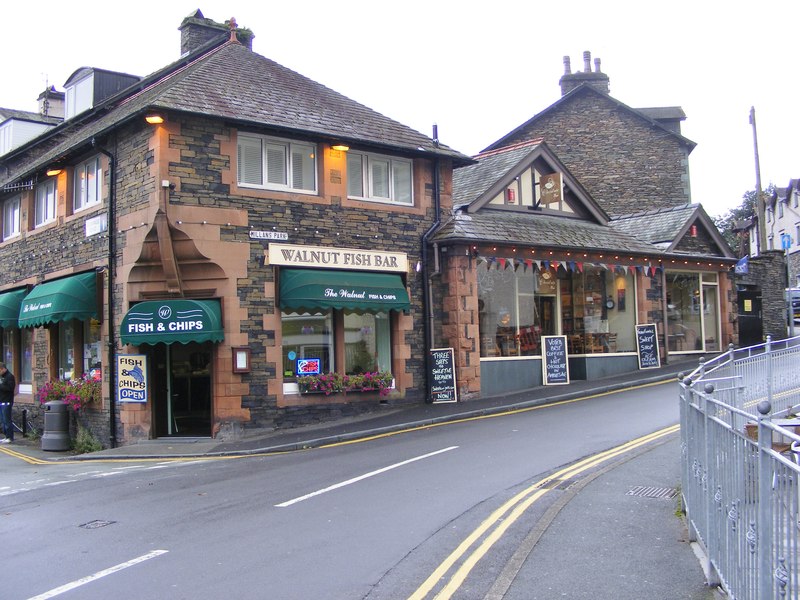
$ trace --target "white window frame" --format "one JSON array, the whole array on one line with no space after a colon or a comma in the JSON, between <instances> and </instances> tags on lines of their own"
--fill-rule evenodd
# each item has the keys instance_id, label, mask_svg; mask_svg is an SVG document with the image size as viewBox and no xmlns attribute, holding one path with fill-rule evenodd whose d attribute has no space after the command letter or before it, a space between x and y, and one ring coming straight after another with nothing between
<instances>
[{"instance_id":1,"label":"white window frame","mask_svg":"<svg viewBox=\"0 0 800 600\"><path fill-rule=\"evenodd\" d=\"M317 144L248 133L240 133L237 137L237 182L239 187L285 191L307 194L317 194L318 186ZM297 157L301 152L310 161L310 173L303 169L304 162L297 164ZM299 183L293 176L297 167L301 169ZM304 180L308 180L311 185L305 186ZM310 183L310 176L313 176L313 183ZM280 159L275 160L277 155L281 155ZM245 169L252 171L245 174ZM252 161L248 166L247 160Z\"/></svg>"},{"instance_id":2,"label":"white window frame","mask_svg":"<svg viewBox=\"0 0 800 600\"><path fill-rule=\"evenodd\" d=\"M35 192L34 223L34 227L40 227L54 221L56 217L56 179L50 179L38 185Z\"/></svg>"},{"instance_id":3,"label":"white window frame","mask_svg":"<svg viewBox=\"0 0 800 600\"><path fill-rule=\"evenodd\" d=\"M102 202L103 183L103 177L102 164L99 155L77 165L74 170L74 179L73 212L77 212L97 205ZM94 179L91 185L86 186L85 189L82 185L82 181L90 181L88 174L94 171Z\"/></svg>"},{"instance_id":4,"label":"white window frame","mask_svg":"<svg viewBox=\"0 0 800 600\"><path fill-rule=\"evenodd\" d=\"M413 161L409 159L355 151L349 151L347 158L348 173L347 184L347 189L348 198L408 206L414 206L413 173ZM408 171L408 197L403 199L400 195L401 191L397 176L400 169ZM384 169L387 176L386 184L388 189L383 194L381 188L381 179L378 175L380 169ZM351 168L360 157L360 174ZM353 183L359 182L361 190L353 191L351 187L351 176Z\"/></svg>"},{"instance_id":5,"label":"white window frame","mask_svg":"<svg viewBox=\"0 0 800 600\"><path fill-rule=\"evenodd\" d=\"M20 235L21 217L21 196L17 195L4 201L2 206L3 208L2 218L3 226L2 233L3 231L3 241Z\"/></svg>"}]
</instances>

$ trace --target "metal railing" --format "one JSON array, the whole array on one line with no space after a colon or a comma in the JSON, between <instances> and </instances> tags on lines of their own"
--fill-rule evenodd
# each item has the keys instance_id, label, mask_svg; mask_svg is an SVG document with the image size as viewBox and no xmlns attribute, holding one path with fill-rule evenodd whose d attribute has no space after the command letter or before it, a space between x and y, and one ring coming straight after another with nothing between
<instances>
[{"instance_id":1,"label":"metal railing","mask_svg":"<svg viewBox=\"0 0 800 600\"><path fill-rule=\"evenodd\" d=\"M680 408L682 464L682 494L690 538L703 546L707 562L705 569L710 584L722 586L731 598L739 600L800 599L800 563L797 552L800 541L800 437L795 433L793 415L800 406L800 337L773 343L768 337L767 344L727 352L701 365L680 381ZM800 433L800 418L796 418L797 426Z\"/></svg>"}]
</instances>

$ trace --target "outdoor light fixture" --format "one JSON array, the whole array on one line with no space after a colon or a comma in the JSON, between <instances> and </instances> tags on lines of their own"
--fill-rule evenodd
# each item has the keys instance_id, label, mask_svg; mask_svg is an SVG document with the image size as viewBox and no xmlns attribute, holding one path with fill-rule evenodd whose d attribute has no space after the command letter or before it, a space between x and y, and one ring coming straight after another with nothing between
<instances>
[{"instance_id":1,"label":"outdoor light fixture","mask_svg":"<svg viewBox=\"0 0 800 600\"><path fill-rule=\"evenodd\" d=\"M161 114L152 113L146 115L145 118L146 122L152 125L164 123L165 119Z\"/></svg>"},{"instance_id":2,"label":"outdoor light fixture","mask_svg":"<svg viewBox=\"0 0 800 600\"><path fill-rule=\"evenodd\" d=\"M341 142L336 142L331 145L331 149L333 150L345 152L349 151L350 147L347 145Z\"/></svg>"},{"instance_id":3,"label":"outdoor light fixture","mask_svg":"<svg viewBox=\"0 0 800 600\"><path fill-rule=\"evenodd\" d=\"M55 165L48 167L46 171L46 175L49 176L54 176L58 175L62 172L63 168L62 167L57 165Z\"/></svg>"}]
</instances>

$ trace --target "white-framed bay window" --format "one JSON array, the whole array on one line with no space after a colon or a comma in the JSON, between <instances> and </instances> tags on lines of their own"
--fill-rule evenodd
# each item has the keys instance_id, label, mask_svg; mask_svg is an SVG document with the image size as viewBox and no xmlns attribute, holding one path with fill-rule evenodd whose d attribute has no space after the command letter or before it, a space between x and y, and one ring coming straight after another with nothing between
<instances>
[{"instance_id":1,"label":"white-framed bay window","mask_svg":"<svg viewBox=\"0 0 800 600\"><path fill-rule=\"evenodd\" d=\"M102 169L100 157L96 156L76 166L74 174L74 183L73 210L75 212L89 207L98 204L102 201Z\"/></svg>"},{"instance_id":2,"label":"white-framed bay window","mask_svg":"<svg viewBox=\"0 0 800 600\"><path fill-rule=\"evenodd\" d=\"M349 151L347 155L347 175L348 197L407 205L413 205L412 177L413 171L413 165L412 160L354 151Z\"/></svg>"},{"instance_id":3,"label":"white-framed bay window","mask_svg":"<svg viewBox=\"0 0 800 600\"><path fill-rule=\"evenodd\" d=\"M36 186L35 203L35 227L39 227L55 220L56 202L56 183L55 179L50 179Z\"/></svg>"},{"instance_id":4,"label":"white-framed bay window","mask_svg":"<svg viewBox=\"0 0 800 600\"><path fill-rule=\"evenodd\" d=\"M17 195L8 199L3 202L2 222L3 240L14 237L20 234L20 218L21 196Z\"/></svg>"},{"instance_id":5,"label":"white-framed bay window","mask_svg":"<svg viewBox=\"0 0 800 600\"><path fill-rule=\"evenodd\" d=\"M317 185L316 144L288 140L247 133L239 133L237 140L237 178L239 186L310 193L316 193Z\"/></svg>"}]
</instances>

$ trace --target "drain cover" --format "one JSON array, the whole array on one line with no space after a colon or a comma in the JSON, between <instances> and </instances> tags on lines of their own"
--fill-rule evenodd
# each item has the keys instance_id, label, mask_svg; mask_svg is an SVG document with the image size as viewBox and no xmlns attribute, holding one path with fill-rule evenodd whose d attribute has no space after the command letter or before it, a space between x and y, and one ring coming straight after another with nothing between
<instances>
[{"instance_id":1,"label":"drain cover","mask_svg":"<svg viewBox=\"0 0 800 600\"><path fill-rule=\"evenodd\" d=\"M677 490L673 488L664 488L649 486L636 486L629 490L626 495L650 498L658 498L669 499L674 498L677 494Z\"/></svg>"},{"instance_id":2,"label":"drain cover","mask_svg":"<svg viewBox=\"0 0 800 600\"><path fill-rule=\"evenodd\" d=\"M78 526L85 529L94 529L104 527L116 523L115 521L99 520L95 520L82 524Z\"/></svg>"}]
</instances>

